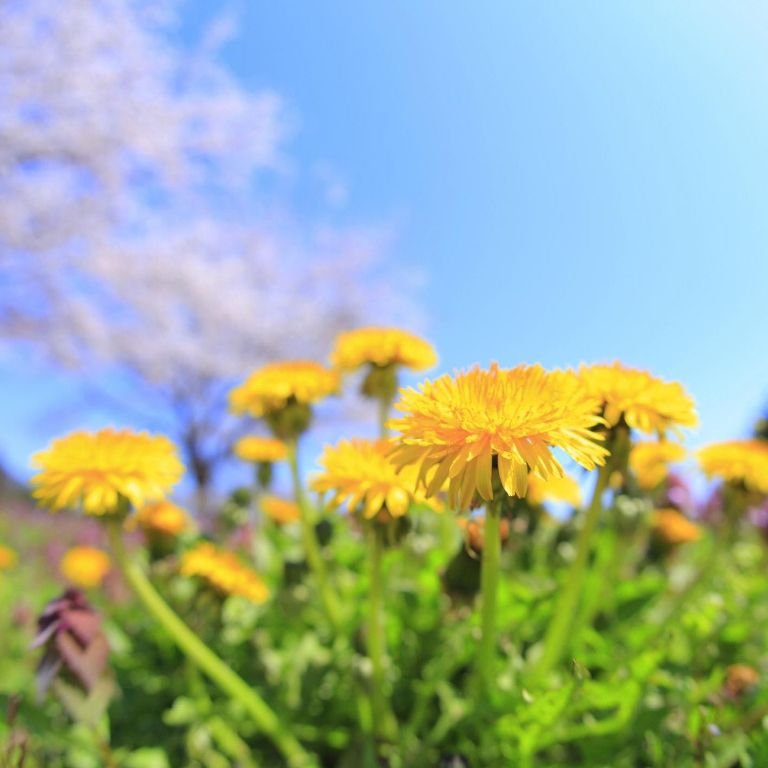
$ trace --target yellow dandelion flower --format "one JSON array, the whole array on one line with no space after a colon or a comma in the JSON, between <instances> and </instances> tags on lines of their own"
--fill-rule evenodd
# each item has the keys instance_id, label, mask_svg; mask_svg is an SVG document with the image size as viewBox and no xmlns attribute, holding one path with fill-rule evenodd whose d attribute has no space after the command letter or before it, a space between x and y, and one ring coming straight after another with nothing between
<instances>
[{"instance_id":1,"label":"yellow dandelion flower","mask_svg":"<svg viewBox=\"0 0 768 768\"><path fill-rule=\"evenodd\" d=\"M763 494L768 494L768 442L754 439L745 439L713 444L699 450L697 455L700 466L706 475L711 478L718 478L731 483L743 483L749 490Z\"/></svg>"},{"instance_id":2,"label":"yellow dandelion flower","mask_svg":"<svg viewBox=\"0 0 768 768\"><path fill-rule=\"evenodd\" d=\"M287 448L284 442L274 438L252 435L241 438L234 444L233 451L236 457L245 462L258 463L272 463L282 461L287 458Z\"/></svg>"},{"instance_id":3,"label":"yellow dandelion flower","mask_svg":"<svg viewBox=\"0 0 768 768\"><path fill-rule=\"evenodd\" d=\"M685 458L687 453L684 447L676 443L664 441L646 441L636 443L632 446L629 458L629 466L640 487L647 490L651 490L655 488L666 479L669 469L669 464L681 461Z\"/></svg>"},{"instance_id":4,"label":"yellow dandelion flower","mask_svg":"<svg viewBox=\"0 0 768 768\"><path fill-rule=\"evenodd\" d=\"M40 470L32 479L34 498L42 505L54 510L75 506L79 503L87 514L101 515L116 512L122 497L137 509L150 501L162 499L182 476L183 467L177 456L175 446L165 437L123 430L103 429L94 433L79 431L53 441L49 448L32 456L32 464Z\"/></svg>"},{"instance_id":5,"label":"yellow dandelion flower","mask_svg":"<svg viewBox=\"0 0 768 768\"><path fill-rule=\"evenodd\" d=\"M280 525L291 524L300 520L300 510L298 505L295 501L288 500L272 495L263 495L260 502L261 508L266 516L274 522Z\"/></svg>"},{"instance_id":6,"label":"yellow dandelion flower","mask_svg":"<svg viewBox=\"0 0 768 768\"><path fill-rule=\"evenodd\" d=\"M74 585L83 588L93 588L101 585L110 568L110 559L104 551L96 548L85 546L76 546L69 549L64 555L60 562L59 567L61 574Z\"/></svg>"},{"instance_id":7,"label":"yellow dandelion flower","mask_svg":"<svg viewBox=\"0 0 768 768\"><path fill-rule=\"evenodd\" d=\"M10 548L0 544L0 572L12 569L15 565L17 561L17 555L15 551Z\"/></svg>"},{"instance_id":8,"label":"yellow dandelion flower","mask_svg":"<svg viewBox=\"0 0 768 768\"><path fill-rule=\"evenodd\" d=\"M389 440L358 440L343 440L335 446L326 446L319 462L324 471L312 478L311 487L318 492L330 492L334 494L330 502L332 506L346 505L351 512L361 506L364 517L371 519L375 517L384 509L393 517L400 517L406 514L412 501L425 501L423 495L414 491L416 476L414 469L406 468L399 473L390 458L393 446Z\"/></svg>"},{"instance_id":9,"label":"yellow dandelion flower","mask_svg":"<svg viewBox=\"0 0 768 768\"><path fill-rule=\"evenodd\" d=\"M695 427L698 423L694 401L678 382L666 382L645 371L626 367L617 362L611 365L600 365L582 366L578 372L590 393L599 398L603 404L603 414L608 426L614 426L622 420L630 427L649 434L657 433L662 435L669 429L677 431L679 427Z\"/></svg>"},{"instance_id":10,"label":"yellow dandelion flower","mask_svg":"<svg viewBox=\"0 0 768 768\"><path fill-rule=\"evenodd\" d=\"M569 475L558 476L554 475L544 479L534 474L529 476L527 498L532 504L541 504L547 501L565 503L578 508L582 503L582 495L580 487L577 481Z\"/></svg>"},{"instance_id":11,"label":"yellow dandelion flower","mask_svg":"<svg viewBox=\"0 0 768 768\"><path fill-rule=\"evenodd\" d=\"M254 571L242 563L233 553L224 551L207 542L202 542L182 555L181 570L182 575L203 578L211 587L224 594L241 596L255 603L263 603L269 597L269 590L260 576Z\"/></svg>"},{"instance_id":12,"label":"yellow dandelion flower","mask_svg":"<svg viewBox=\"0 0 768 768\"><path fill-rule=\"evenodd\" d=\"M435 495L448 481L449 503L456 508L468 509L476 492L485 500L493 499L493 469L496 464L502 485L508 495L526 496L529 474L533 472L544 479L565 473L550 449L559 447L588 470L603 464L607 453L592 428L599 423L598 402L587 394L574 372L560 371L548 372L538 365L501 369L495 364L488 370L474 369L454 376L444 375L433 382L427 381L417 390L404 390L400 401L395 407L406 415L389 423L391 427L401 433L400 444L392 455L397 466L418 466L420 480L425 483L427 496Z\"/></svg>"},{"instance_id":13,"label":"yellow dandelion flower","mask_svg":"<svg viewBox=\"0 0 768 768\"><path fill-rule=\"evenodd\" d=\"M308 405L313 404L337 392L339 388L338 374L313 361L289 361L268 364L254 371L245 382L230 392L230 407L233 413L238 414L246 413L257 418L281 409L292 402Z\"/></svg>"},{"instance_id":14,"label":"yellow dandelion flower","mask_svg":"<svg viewBox=\"0 0 768 768\"><path fill-rule=\"evenodd\" d=\"M701 528L675 509L671 508L655 509L652 519L652 529L654 534L665 543L671 545L677 545L698 540L701 536Z\"/></svg>"},{"instance_id":15,"label":"yellow dandelion flower","mask_svg":"<svg viewBox=\"0 0 768 768\"><path fill-rule=\"evenodd\" d=\"M131 523L138 526L147 532L154 532L172 536L176 536L192 528L192 523L186 511L171 501L163 500L145 506L131 518Z\"/></svg>"},{"instance_id":16,"label":"yellow dandelion flower","mask_svg":"<svg viewBox=\"0 0 768 768\"><path fill-rule=\"evenodd\" d=\"M352 371L369 364L382 367L396 365L419 371L428 369L437 364L437 356L432 346L426 341L411 333L395 328L366 327L339 334L331 358L332 366L343 371Z\"/></svg>"}]
</instances>

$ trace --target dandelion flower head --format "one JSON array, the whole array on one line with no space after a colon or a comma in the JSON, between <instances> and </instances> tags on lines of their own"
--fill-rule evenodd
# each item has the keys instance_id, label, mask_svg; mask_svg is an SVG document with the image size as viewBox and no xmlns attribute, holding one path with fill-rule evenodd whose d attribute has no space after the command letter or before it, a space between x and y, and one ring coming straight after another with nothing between
<instances>
[{"instance_id":1,"label":"dandelion flower head","mask_svg":"<svg viewBox=\"0 0 768 768\"><path fill-rule=\"evenodd\" d=\"M673 508L655 509L652 520L652 528L655 535L667 544L676 545L698 540L701 536L701 528Z\"/></svg>"},{"instance_id":2,"label":"dandelion flower head","mask_svg":"<svg viewBox=\"0 0 768 768\"><path fill-rule=\"evenodd\" d=\"M648 434L664 435L667 430L679 431L679 427L695 427L698 423L694 401L680 383L664 381L643 370L626 367L618 362L608 365L587 365L580 367L579 374L590 393L599 398L603 405L603 416L609 427L615 426L623 419L629 427Z\"/></svg>"},{"instance_id":3,"label":"dandelion flower head","mask_svg":"<svg viewBox=\"0 0 768 768\"><path fill-rule=\"evenodd\" d=\"M560 477L553 475L546 479L534 474L529 476L527 498L532 504L541 504L545 502L555 502L564 503L578 508L582 503L582 494L579 484L572 476L565 474Z\"/></svg>"},{"instance_id":4,"label":"dandelion flower head","mask_svg":"<svg viewBox=\"0 0 768 768\"><path fill-rule=\"evenodd\" d=\"M176 536L192 528L192 523L188 514L183 508L168 500L162 500L145 506L134 515L131 522L147 532L154 532L172 536Z\"/></svg>"},{"instance_id":5,"label":"dandelion flower head","mask_svg":"<svg viewBox=\"0 0 768 768\"><path fill-rule=\"evenodd\" d=\"M0 545L0 572L8 570L14 567L17 561L17 556L14 550L4 545Z\"/></svg>"},{"instance_id":6,"label":"dandelion flower head","mask_svg":"<svg viewBox=\"0 0 768 768\"><path fill-rule=\"evenodd\" d=\"M83 588L92 588L100 586L110 567L110 560L107 554L102 550L87 546L75 546L66 551L60 562L59 569L64 578L75 586Z\"/></svg>"},{"instance_id":7,"label":"dandelion flower head","mask_svg":"<svg viewBox=\"0 0 768 768\"><path fill-rule=\"evenodd\" d=\"M292 402L308 405L312 405L337 392L339 388L338 374L313 361L287 361L268 364L254 371L245 382L230 392L230 407L233 413L238 414L246 413L257 418L281 409Z\"/></svg>"},{"instance_id":8,"label":"dandelion flower head","mask_svg":"<svg viewBox=\"0 0 768 768\"><path fill-rule=\"evenodd\" d=\"M761 494L768 494L768 442L754 439L744 439L718 443L707 446L698 451L697 458L704 473L711 478L718 478L730 483L743 483L747 489Z\"/></svg>"},{"instance_id":9,"label":"dandelion flower head","mask_svg":"<svg viewBox=\"0 0 768 768\"><path fill-rule=\"evenodd\" d=\"M339 334L331 358L332 366L343 371L353 371L368 364L382 367L397 365L417 371L429 369L437 363L437 357L433 348L428 342L409 332L395 328L373 327L365 327Z\"/></svg>"},{"instance_id":10,"label":"dandelion flower head","mask_svg":"<svg viewBox=\"0 0 768 768\"><path fill-rule=\"evenodd\" d=\"M666 441L644 441L635 443L632 447L629 457L629 465L640 487L647 490L652 490L668 477L669 464L681 461L687 456L686 448L677 443Z\"/></svg>"},{"instance_id":11,"label":"dandelion flower head","mask_svg":"<svg viewBox=\"0 0 768 768\"><path fill-rule=\"evenodd\" d=\"M274 495L268 494L261 497L260 504L265 516L279 525L286 525L300 521L300 510L298 504L293 501L281 498Z\"/></svg>"},{"instance_id":12,"label":"dandelion flower head","mask_svg":"<svg viewBox=\"0 0 768 768\"><path fill-rule=\"evenodd\" d=\"M233 553L221 550L211 543L203 542L183 554L181 565L181 573L187 576L200 577L216 590L227 595L240 596L255 603L263 603L269 597L269 590L260 576L254 571L242 563Z\"/></svg>"},{"instance_id":13,"label":"dandelion flower head","mask_svg":"<svg viewBox=\"0 0 768 768\"><path fill-rule=\"evenodd\" d=\"M399 433L400 444L394 451L394 461L398 467L414 466L418 468L420 480L425 483L427 496L435 495L447 482L450 505L468 510L476 492L487 502L493 498L493 470L496 465L501 484L508 496L526 496L529 474L536 473L543 479L562 476L564 471L551 449L560 448L581 465L590 470L604 463L607 452L593 429L600 422L598 401L587 393L574 372L562 371L547 372L539 365L502 369L494 363L488 370L477 368L453 376L445 375L434 381L427 381L418 389L404 389L395 408L403 413L402 417L391 420L390 426Z\"/></svg>"},{"instance_id":14,"label":"dandelion flower head","mask_svg":"<svg viewBox=\"0 0 768 768\"><path fill-rule=\"evenodd\" d=\"M287 449L284 442L275 438L250 435L241 438L235 443L233 449L235 456L244 462L259 463L272 463L282 461L287 458Z\"/></svg>"},{"instance_id":15,"label":"dandelion flower head","mask_svg":"<svg viewBox=\"0 0 768 768\"><path fill-rule=\"evenodd\" d=\"M425 501L424 495L416 491L416 473L411 467L399 472L390 457L393 446L389 440L357 440L344 440L333 446L327 446L320 459L322 471L311 480L312 488L319 492L329 492L333 494L330 501L332 506L345 505L351 512L361 507L364 518L374 518L384 509L393 517L400 517L406 514L413 501Z\"/></svg>"},{"instance_id":16,"label":"dandelion flower head","mask_svg":"<svg viewBox=\"0 0 768 768\"><path fill-rule=\"evenodd\" d=\"M54 510L82 505L83 510L89 515L103 515L117 511L122 498L138 509L148 502L162 499L181 478L183 468L172 442L163 436L157 436L125 430L103 429L96 432L78 431L53 441L48 448L33 455L32 464L40 471L32 477L33 496L42 505Z\"/></svg>"}]
</instances>

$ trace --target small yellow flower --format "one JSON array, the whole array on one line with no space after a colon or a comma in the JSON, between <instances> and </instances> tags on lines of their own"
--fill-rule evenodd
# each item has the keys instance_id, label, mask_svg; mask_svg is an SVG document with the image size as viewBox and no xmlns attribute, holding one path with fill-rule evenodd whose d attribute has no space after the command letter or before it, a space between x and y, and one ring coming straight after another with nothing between
<instances>
[{"instance_id":1,"label":"small yellow flower","mask_svg":"<svg viewBox=\"0 0 768 768\"><path fill-rule=\"evenodd\" d=\"M677 432L679 427L695 427L698 423L694 402L679 383L664 381L645 371L626 367L617 362L611 365L601 365L581 366L579 373L588 390L602 401L604 418L609 426L615 426L623 419L628 426L645 433L663 435L669 428Z\"/></svg>"},{"instance_id":2,"label":"small yellow flower","mask_svg":"<svg viewBox=\"0 0 768 768\"><path fill-rule=\"evenodd\" d=\"M429 343L413 334L396 328L366 327L339 334L331 357L332 365L341 371L353 371L368 364L383 367L394 365L402 366L417 371L429 369L437 363L436 353Z\"/></svg>"},{"instance_id":3,"label":"small yellow flower","mask_svg":"<svg viewBox=\"0 0 768 768\"><path fill-rule=\"evenodd\" d=\"M131 523L140 527L147 532L154 532L172 536L176 536L190 529L192 525L190 518L185 510L167 499L146 505L131 518Z\"/></svg>"},{"instance_id":4,"label":"small yellow flower","mask_svg":"<svg viewBox=\"0 0 768 768\"><path fill-rule=\"evenodd\" d=\"M224 551L207 542L202 542L182 555L181 574L188 576L201 577L212 587L221 593L243 597L255 603L263 603L269 597L269 590L260 576L254 571L242 563L233 553Z\"/></svg>"},{"instance_id":5,"label":"small yellow flower","mask_svg":"<svg viewBox=\"0 0 768 768\"><path fill-rule=\"evenodd\" d=\"M99 549L86 546L76 546L71 548L64 554L59 566L60 571L67 580L76 586L84 588L99 587L110 568L110 560L106 553Z\"/></svg>"},{"instance_id":6,"label":"small yellow flower","mask_svg":"<svg viewBox=\"0 0 768 768\"><path fill-rule=\"evenodd\" d=\"M15 551L10 548L0 544L0 572L12 569L15 565L17 561L17 555Z\"/></svg>"},{"instance_id":7,"label":"small yellow flower","mask_svg":"<svg viewBox=\"0 0 768 768\"><path fill-rule=\"evenodd\" d=\"M274 522L280 525L290 524L299 521L300 517L300 512L298 504L293 501L288 500L272 495L264 495L261 499L261 508L266 516Z\"/></svg>"},{"instance_id":8,"label":"small yellow flower","mask_svg":"<svg viewBox=\"0 0 768 768\"><path fill-rule=\"evenodd\" d=\"M762 494L768 494L768 442L754 439L748 439L716 443L699 450L697 455L701 468L708 477L712 478L716 477L730 483L743 483L747 489Z\"/></svg>"},{"instance_id":9,"label":"small yellow flower","mask_svg":"<svg viewBox=\"0 0 768 768\"><path fill-rule=\"evenodd\" d=\"M701 537L701 528L672 507L653 511L652 528L655 535L665 543L673 546L697 540Z\"/></svg>"},{"instance_id":10,"label":"small yellow flower","mask_svg":"<svg viewBox=\"0 0 768 768\"><path fill-rule=\"evenodd\" d=\"M469 509L476 491L485 501L493 498L493 469L497 467L501 484L508 495L525 497L530 473L546 478L563 476L564 472L551 450L559 447L580 464L590 470L604 463L607 452L592 428L600 422L598 413L599 401L587 395L577 375L567 371L546 372L540 365L501 369L495 364L488 370L474 369L454 376L445 375L432 382L426 381L419 390L403 390L395 407L405 415L390 422L391 427L401 433L400 442L393 455L396 466L418 466L420 479L426 484L426 496L433 496L448 482L449 504L462 510Z\"/></svg>"},{"instance_id":11,"label":"small yellow flower","mask_svg":"<svg viewBox=\"0 0 768 768\"><path fill-rule=\"evenodd\" d=\"M308 405L313 404L337 392L339 388L338 374L313 361L289 361L269 364L253 372L245 382L230 392L230 407L233 413L238 414L246 413L257 418L281 409L293 402Z\"/></svg>"},{"instance_id":12,"label":"small yellow flower","mask_svg":"<svg viewBox=\"0 0 768 768\"><path fill-rule=\"evenodd\" d=\"M546 480L534 474L529 477L528 484L528 490L526 498L533 504L539 505L547 501L565 503L578 508L582 503L582 495L580 487L577 481L568 474L561 477L551 476Z\"/></svg>"},{"instance_id":13,"label":"small yellow flower","mask_svg":"<svg viewBox=\"0 0 768 768\"><path fill-rule=\"evenodd\" d=\"M666 479L669 469L669 464L681 461L685 458L687 453L684 447L676 443L664 441L647 441L636 443L632 446L629 459L629 465L640 487L646 490L651 490L655 488Z\"/></svg>"},{"instance_id":14,"label":"small yellow flower","mask_svg":"<svg viewBox=\"0 0 768 768\"><path fill-rule=\"evenodd\" d=\"M332 506L346 505L351 512L362 506L363 516L371 520L384 509L393 517L400 517L406 514L412 501L424 501L423 495L414 491L416 483L416 474L412 468L406 468L399 474L390 457L393 446L388 440L344 440L333 446L326 446L320 461L323 471L312 479L311 487L318 492L330 492L334 494L330 502Z\"/></svg>"},{"instance_id":15,"label":"small yellow flower","mask_svg":"<svg viewBox=\"0 0 768 768\"><path fill-rule=\"evenodd\" d=\"M235 455L244 462L259 463L272 463L285 460L287 456L287 449L285 443L274 438L253 435L241 438L234 445L233 450Z\"/></svg>"},{"instance_id":16,"label":"small yellow flower","mask_svg":"<svg viewBox=\"0 0 768 768\"><path fill-rule=\"evenodd\" d=\"M103 515L117 511L122 497L136 509L150 501L162 499L181 477L183 470L174 446L166 437L123 430L103 429L96 432L76 432L53 441L49 448L32 456L32 464L40 470L32 479L33 496L40 504L53 510L76 506L79 502L86 514Z\"/></svg>"}]
</instances>

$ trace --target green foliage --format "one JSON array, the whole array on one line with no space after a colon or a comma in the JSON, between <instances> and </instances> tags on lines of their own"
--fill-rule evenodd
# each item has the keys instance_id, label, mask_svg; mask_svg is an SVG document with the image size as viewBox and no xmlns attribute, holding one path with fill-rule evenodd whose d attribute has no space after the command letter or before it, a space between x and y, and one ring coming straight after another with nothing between
<instances>
[{"instance_id":1,"label":"green foliage","mask_svg":"<svg viewBox=\"0 0 768 768\"><path fill-rule=\"evenodd\" d=\"M478 620L472 604L477 586L477 555L469 551L450 513L412 512L410 530L384 550L383 574L386 587L386 693L399 725L396 740L374 743L367 693L373 676L365 648L368 578L366 545L355 521L333 515L324 551L342 609L340 631L330 628L307 569L298 568L285 579L284 560L300 561L298 531L265 525L256 543L237 536L245 559L254 551L273 594L264 606L221 595L178 573L177 552L147 565L157 589L208 645L259 692L308 751L327 767L486 766L625 768L759 768L768 764L768 661L765 628L768 624L767 553L761 538L744 524L737 540L726 546L715 532L660 556L648 545L646 513L618 525L620 500L603 517L592 543L589 575L570 640L568 659L542 680L530 675L573 549L574 527L544 520L519 539L511 536L504 548L498 612L499 636L495 691L479 700L473 691L472 670L477 647ZM38 703L33 682L38 654L29 650L34 616L58 590L42 554L43 532L30 524L5 537L19 550L34 553L0 578L0 706L10 714L0 720L0 768L172 768L278 767L282 759L237 703L227 700L185 657L133 599L113 591L91 596L104 618L116 691L105 717L79 718L60 691ZM757 673L740 687L732 679L734 665L746 665Z\"/></svg>"}]
</instances>

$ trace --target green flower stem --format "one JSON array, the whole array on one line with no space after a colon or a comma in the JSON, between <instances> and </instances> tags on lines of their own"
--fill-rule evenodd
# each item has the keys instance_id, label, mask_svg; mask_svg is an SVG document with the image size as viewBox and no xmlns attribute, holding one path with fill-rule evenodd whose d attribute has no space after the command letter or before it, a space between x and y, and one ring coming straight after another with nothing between
<instances>
[{"instance_id":1,"label":"green flower stem","mask_svg":"<svg viewBox=\"0 0 768 768\"><path fill-rule=\"evenodd\" d=\"M497 641L496 632L496 608L500 566L501 543L500 528L500 511L497 505L492 502L486 506L481 567L481 605L480 609L481 635L477 660L477 692L480 697L490 690L493 683Z\"/></svg>"},{"instance_id":2,"label":"green flower stem","mask_svg":"<svg viewBox=\"0 0 768 768\"><path fill-rule=\"evenodd\" d=\"M566 575L563 586L557 597L552 618L545 636L543 652L533 670L533 679L540 679L546 676L560 660L568 644L574 619L577 612L583 586L587 573L587 565L592 535L602 512L602 496L607 486L611 468L606 464L599 470L591 501L577 539L575 556Z\"/></svg>"},{"instance_id":3,"label":"green flower stem","mask_svg":"<svg viewBox=\"0 0 768 768\"><path fill-rule=\"evenodd\" d=\"M383 547L373 522L367 522L366 527L366 535L369 547L369 609L367 633L367 650L372 668L372 676L370 690L371 706L374 718L374 727L377 736L390 740L396 736L397 724L389 705L386 693L385 668L386 644L384 617L384 590L382 566L383 556Z\"/></svg>"},{"instance_id":4,"label":"green flower stem","mask_svg":"<svg viewBox=\"0 0 768 768\"><path fill-rule=\"evenodd\" d=\"M250 532L249 541L251 553L251 557L255 567L258 568L263 565L260 555L261 541L264 531L264 516L261 507L261 501L262 489L259 480L259 469L258 464L254 464L254 470L252 484L252 493L249 511L250 523Z\"/></svg>"},{"instance_id":5,"label":"green flower stem","mask_svg":"<svg viewBox=\"0 0 768 768\"><path fill-rule=\"evenodd\" d=\"M288 441L288 458L292 476L295 497L300 511L300 521L302 542L310 569L314 575L323 605L329 620L334 628L339 628L341 617L339 604L329 584L326 567L316 535L313 513L302 484L297 455L297 446L295 441Z\"/></svg>"},{"instance_id":6,"label":"green flower stem","mask_svg":"<svg viewBox=\"0 0 768 768\"><path fill-rule=\"evenodd\" d=\"M107 521L107 532L114 557L126 581L147 610L171 637L182 652L224 692L243 706L259 729L271 740L282 755L290 768L315 768L317 762L284 727L276 714L258 693L249 687L247 683L213 652L175 613L155 589L141 568L128 556L123 542L121 517L114 517Z\"/></svg>"}]
</instances>

